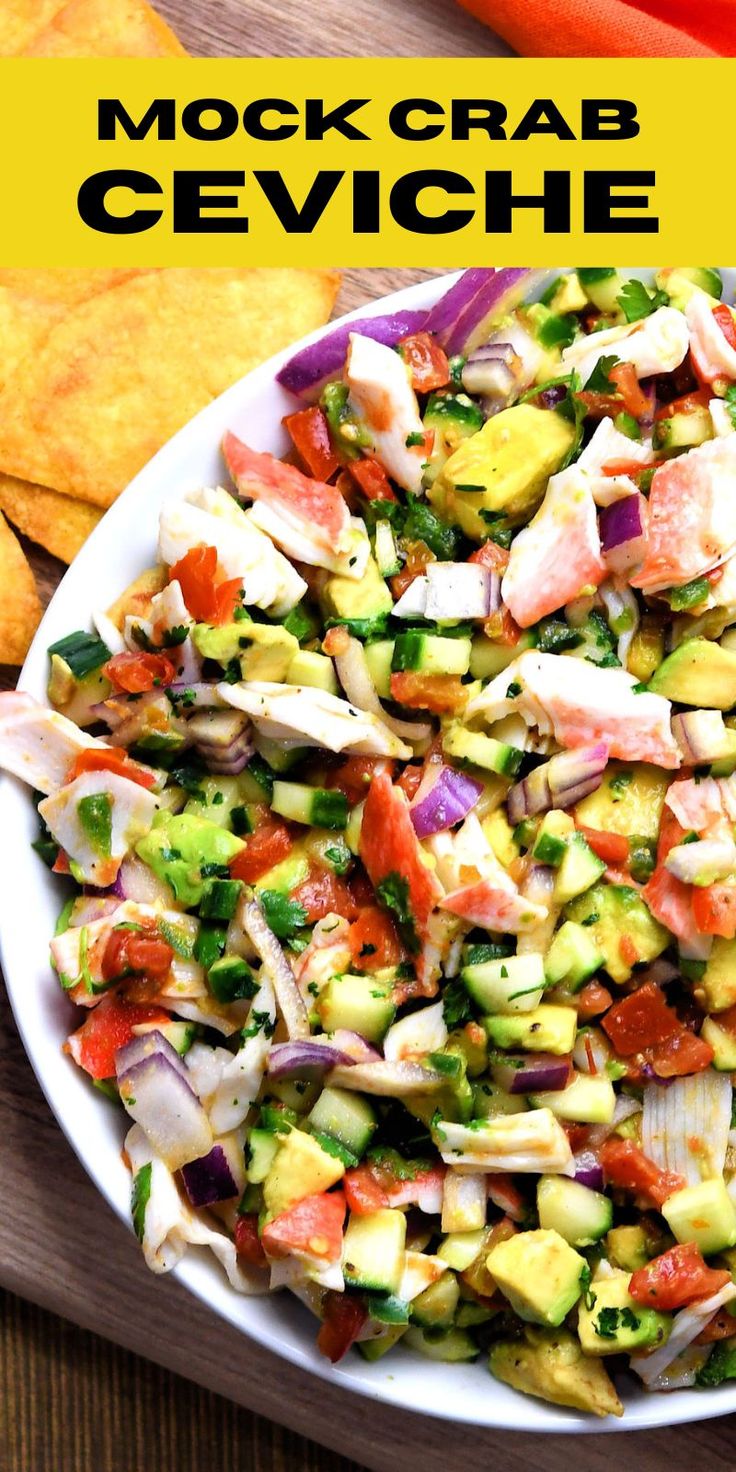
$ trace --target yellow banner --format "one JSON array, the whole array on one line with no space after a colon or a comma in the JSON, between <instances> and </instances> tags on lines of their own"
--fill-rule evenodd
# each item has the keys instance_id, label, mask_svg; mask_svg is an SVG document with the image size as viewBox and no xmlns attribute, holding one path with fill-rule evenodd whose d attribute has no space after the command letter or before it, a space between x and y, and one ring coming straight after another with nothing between
<instances>
[{"instance_id":1,"label":"yellow banner","mask_svg":"<svg viewBox=\"0 0 736 1472\"><path fill-rule=\"evenodd\" d=\"M733 187L724 182L724 147L712 141L731 137L732 60L453 60L396 58L354 62L320 59L125 61L0 60L0 260L7 265L325 265L450 267L478 263L545 265L565 256L586 265L610 258L652 265L665 260L729 260L736 218Z\"/></svg>"}]
</instances>

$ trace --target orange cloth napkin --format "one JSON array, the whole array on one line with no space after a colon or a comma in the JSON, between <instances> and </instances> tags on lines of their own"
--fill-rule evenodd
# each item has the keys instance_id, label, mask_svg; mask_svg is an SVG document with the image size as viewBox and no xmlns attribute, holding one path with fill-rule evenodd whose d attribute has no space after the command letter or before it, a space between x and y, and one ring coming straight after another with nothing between
<instances>
[{"instance_id":1,"label":"orange cloth napkin","mask_svg":"<svg viewBox=\"0 0 736 1472\"><path fill-rule=\"evenodd\" d=\"M638 5L619 0L460 0L464 7L479 19L491 27L523 56L576 57L612 56L621 57L707 57L736 55L736 0L644 0Z\"/></svg>"}]
</instances>

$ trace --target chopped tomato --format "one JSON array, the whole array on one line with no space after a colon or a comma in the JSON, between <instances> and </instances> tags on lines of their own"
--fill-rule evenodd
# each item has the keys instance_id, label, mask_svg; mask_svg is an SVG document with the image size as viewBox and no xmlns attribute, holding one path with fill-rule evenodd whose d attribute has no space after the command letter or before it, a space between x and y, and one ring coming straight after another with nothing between
<instances>
[{"instance_id":1,"label":"chopped tomato","mask_svg":"<svg viewBox=\"0 0 736 1472\"><path fill-rule=\"evenodd\" d=\"M389 1200L387 1191L370 1165L361 1165L347 1170L342 1181L349 1210L357 1215L366 1215L388 1206Z\"/></svg>"},{"instance_id":2,"label":"chopped tomato","mask_svg":"<svg viewBox=\"0 0 736 1472\"><path fill-rule=\"evenodd\" d=\"M729 939L736 937L736 885L723 882L703 888L694 885L692 895L692 909L697 929L704 934L714 935Z\"/></svg>"},{"instance_id":3,"label":"chopped tomato","mask_svg":"<svg viewBox=\"0 0 736 1472\"><path fill-rule=\"evenodd\" d=\"M115 1075L115 1056L117 1051L132 1040L134 1027L142 1023L167 1024L170 1020L169 1014L155 1005L128 1003L115 994L109 994L89 1013L83 1025L69 1040L69 1050L77 1063L94 1078L109 1078Z\"/></svg>"},{"instance_id":4,"label":"chopped tomato","mask_svg":"<svg viewBox=\"0 0 736 1472\"><path fill-rule=\"evenodd\" d=\"M707 408L713 392L704 388L691 393L688 393L661 406L655 414L655 420L660 421L681 414L689 414Z\"/></svg>"},{"instance_id":5,"label":"chopped tomato","mask_svg":"<svg viewBox=\"0 0 736 1472\"><path fill-rule=\"evenodd\" d=\"M101 966L103 980L111 983L129 976L144 976L153 981L162 981L168 976L174 953L172 948L153 927L145 929L132 929L117 927L111 931L103 954Z\"/></svg>"},{"instance_id":6,"label":"chopped tomato","mask_svg":"<svg viewBox=\"0 0 736 1472\"><path fill-rule=\"evenodd\" d=\"M578 831L582 834L589 846L597 856L607 864L625 865L629 857L629 840L624 836L614 833L592 829L582 825L578 825Z\"/></svg>"},{"instance_id":7,"label":"chopped tomato","mask_svg":"<svg viewBox=\"0 0 736 1472\"><path fill-rule=\"evenodd\" d=\"M377 500L396 501L397 499L385 470L378 460L372 457L366 457L350 462L350 472L356 481L363 495L369 500Z\"/></svg>"},{"instance_id":8,"label":"chopped tomato","mask_svg":"<svg viewBox=\"0 0 736 1472\"><path fill-rule=\"evenodd\" d=\"M148 789L155 785L156 777L154 773L146 770L136 762L132 760L124 750L117 748L100 748L90 747L80 752L74 761L67 776L67 781L72 782L79 776L86 772L108 771L124 777L131 781Z\"/></svg>"},{"instance_id":9,"label":"chopped tomato","mask_svg":"<svg viewBox=\"0 0 736 1472\"><path fill-rule=\"evenodd\" d=\"M322 1303L323 1320L317 1338L317 1347L333 1364L339 1362L356 1340L368 1317L368 1310L361 1297L328 1289L323 1298Z\"/></svg>"},{"instance_id":10,"label":"chopped tomato","mask_svg":"<svg viewBox=\"0 0 736 1472\"><path fill-rule=\"evenodd\" d=\"M52 872L58 875L69 875L71 871L68 857L64 850L59 849L56 858L52 867Z\"/></svg>"},{"instance_id":11,"label":"chopped tomato","mask_svg":"<svg viewBox=\"0 0 736 1472\"><path fill-rule=\"evenodd\" d=\"M270 818L245 840L246 847L233 858L229 867L232 878L251 884L255 883L260 877L288 856L293 846L293 839L286 825L279 820Z\"/></svg>"},{"instance_id":12,"label":"chopped tomato","mask_svg":"<svg viewBox=\"0 0 736 1472\"><path fill-rule=\"evenodd\" d=\"M374 972L386 967L397 966L407 956L392 919L375 904L362 910L350 928L348 940L352 956L352 964L356 971Z\"/></svg>"},{"instance_id":13,"label":"chopped tomato","mask_svg":"<svg viewBox=\"0 0 736 1472\"><path fill-rule=\"evenodd\" d=\"M234 1235L237 1255L253 1266L264 1268L268 1266L267 1259L258 1232L258 1216L256 1212L237 1216Z\"/></svg>"},{"instance_id":14,"label":"chopped tomato","mask_svg":"<svg viewBox=\"0 0 736 1472\"><path fill-rule=\"evenodd\" d=\"M218 558L216 548L201 544L190 549L170 570L170 580L180 582L183 598L189 612L197 621L218 625L230 622L242 595L242 578L217 583Z\"/></svg>"},{"instance_id":15,"label":"chopped tomato","mask_svg":"<svg viewBox=\"0 0 736 1472\"><path fill-rule=\"evenodd\" d=\"M601 472L605 477L627 476L634 480L645 471L650 471L664 463L663 461L652 461L644 465L639 460L625 459L614 460L601 467Z\"/></svg>"},{"instance_id":16,"label":"chopped tomato","mask_svg":"<svg viewBox=\"0 0 736 1472\"><path fill-rule=\"evenodd\" d=\"M436 560L435 554L431 550L422 540L405 543L404 550L407 559L401 571L389 579L390 584L394 599L398 600L418 576L422 575L429 564Z\"/></svg>"},{"instance_id":17,"label":"chopped tomato","mask_svg":"<svg viewBox=\"0 0 736 1472\"><path fill-rule=\"evenodd\" d=\"M681 1308L716 1293L730 1281L730 1274L724 1270L715 1270L708 1267L698 1247L693 1242L676 1245L634 1272L629 1283L629 1294L640 1305L667 1312Z\"/></svg>"},{"instance_id":18,"label":"chopped tomato","mask_svg":"<svg viewBox=\"0 0 736 1472\"><path fill-rule=\"evenodd\" d=\"M338 468L340 462L331 441L328 420L319 405L313 405L285 417L283 422L302 461L312 476L319 481L328 481Z\"/></svg>"},{"instance_id":19,"label":"chopped tomato","mask_svg":"<svg viewBox=\"0 0 736 1472\"><path fill-rule=\"evenodd\" d=\"M675 1012L667 1004L659 988L652 982L648 982L612 1006L603 1019L602 1026L620 1057L625 1057L662 1043L671 1038L682 1030L682 1026Z\"/></svg>"},{"instance_id":20,"label":"chopped tomato","mask_svg":"<svg viewBox=\"0 0 736 1472\"><path fill-rule=\"evenodd\" d=\"M103 665L103 672L115 687L120 691L131 694L137 694L150 691L156 688L169 686L174 682L176 673L174 665L165 655L142 652L128 652L115 655Z\"/></svg>"},{"instance_id":21,"label":"chopped tomato","mask_svg":"<svg viewBox=\"0 0 736 1472\"><path fill-rule=\"evenodd\" d=\"M262 1244L270 1256L279 1258L294 1252L301 1252L333 1263L341 1256L346 1202L343 1190L308 1195L267 1223L262 1232Z\"/></svg>"},{"instance_id":22,"label":"chopped tomato","mask_svg":"<svg viewBox=\"0 0 736 1472\"><path fill-rule=\"evenodd\" d=\"M415 795L422 780L423 772L423 768L417 765L409 764L403 770L398 778L396 783L411 801Z\"/></svg>"},{"instance_id":23,"label":"chopped tomato","mask_svg":"<svg viewBox=\"0 0 736 1472\"><path fill-rule=\"evenodd\" d=\"M367 795L373 777L379 771L385 771L392 775L395 765L383 758L357 756L348 758L328 773L325 779L325 786L342 791L352 806L364 800Z\"/></svg>"},{"instance_id":24,"label":"chopped tomato","mask_svg":"<svg viewBox=\"0 0 736 1472\"><path fill-rule=\"evenodd\" d=\"M579 1018L582 1021L599 1015L610 1007L613 999L608 989L597 981L593 980L587 983L574 998Z\"/></svg>"},{"instance_id":25,"label":"chopped tomato","mask_svg":"<svg viewBox=\"0 0 736 1472\"><path fill-rule=\"evenodd\" d=\"M736 1336L736 1317L729 1313L728 1308L724 1307L717 1311L713 1317L693 1342L697 1344L707 1344Z\"/></svg>"},{"instance_id":26,"label":"chopped tomato","mask_svg":"<svg viewBox=\"0 0 736 1472\"><path fill-rule=\"evenodd\" d=\"M390 680L391 698L412 709L427 710L437 714L456 712L465 702L467 694L459 676L424 674L414 671L403 671L392 674Z\"/></svg>"},{"instance_id":27,"label":"chopped tomato","mask_svg":"<svg viewBox=\"0 0 736 1472\"><path fill-rule=\"evenodd\" d=\"M502 575L507 568L510 556L509 550L502 547L490 538L473 552L467 560L471 563L483 566Z\"/></svg>"},{"instance_id":28,"label":"chopped tomato","mask_svg":"<svg viewBox=\"0 0 736 1472\"><path fill-rule=\"evenodd\" d=\"M599 1158L608 1183L647 1198L650 1203L659 1208L674 1192L683 1188L686 1184L685 1178L674 1172L663 1171L645 1155L643 1151L630 1140L611 1136L602 1145Z\"/></svg>"},{"instance_id":29,"label":"chopped tomato","mask_svg":"<svg viewBox=\"0 0 736 1472\"><path fill-rule=\"evenodd\" d=\"M679 1032L658 1046L647 1050L647 1056L657 1074L663 1078L672 1078L693 1074L707 1069L713 1061L714 1054L713 1049L704 1039L683 1027Z\"/></svg>"},{"instance_id":30,"label":"chopped tomato","mask_svg":"<svg viewBox=\"0 0 736 1472\"><path fill-rule=\"evenodd\" d=\"M649 403L639 384L633 363L620 362L613 367L608 375L611 382L615 384L618 392L622 397L624 410L637 419L647 413Z\"/></svg>"},{"instance_id":31,"label":"chopped tomato","mask_svg":"<svg viewBox=\"0 0 736 1472\"><path fill-rule=\"evenodd\" d=\"M306 924L311 925L332 912L352 921L358 915L358 907L346 882L331 871L312 865L306 879L291 892L290 899L300 904L306 911Z\"/></svg>"},{"instance_id":32,"label":"chopped tomato","mask_svg":"<svg viewBox=\"0 0 736 1472\"><path fill-rule=\"evenodd\" d=\"M427 393L447 385L450 379L450 368L447 356L436 340L428 332L421 332L404 338L398 345L400 355L410 368L412 386L416 393Z\"/></svg>"},{"instance_id":33,"label":"chopped tomato","mask_svg":"<svg viewBox=\"0 0 736 1472\"><path fill-rule=\"evenodd\" d=\"M731 311L725 303L720 303L712 309L712 314L731 348L736 349L736 325Z\"/></svg>"},{"instance_id":34,"label":"chopped tomato","mask_svg":"<svg viewBox=\"0 0 736 1472\"><path fill-rule=\"evenodd\" d=\"M623 962L628 966L633 966L639 961L639 953L632 937L628 934L623 934L619 939L618 946L619 954Z\"/></svg>"}]
</instances>

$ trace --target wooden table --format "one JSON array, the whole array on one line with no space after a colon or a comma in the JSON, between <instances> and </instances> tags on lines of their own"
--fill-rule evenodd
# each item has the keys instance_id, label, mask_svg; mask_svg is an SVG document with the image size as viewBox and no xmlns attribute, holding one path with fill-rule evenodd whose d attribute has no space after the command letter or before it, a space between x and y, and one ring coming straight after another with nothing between
<instances>
[{"instance_id":1,"label":"wooden table","mask_svg":"<svg viewBox=\"0 0 736 1472\"><path fill-rule=\"evenodd\" d=\"M331 1389L258 1349L212 1316L172 1280L156 1280L144 1270L138 1249L97 1194L60 1133L25 1058L4 994L0 992L0 1284L4 1289L0 1327L0 1472L219 1472L224 1466L247 1472L357 1472L357 1463L380 1472L442 1472L459 1460L483 1470L496 1461L512 1472L562 1472L574 1458L590 1472L604 1472L610 1458L623 1456L641 1472L686 1472L696 1460L730 1466L733 1417L670 1432L639 1434L624 1443L595 1435L584 1442L480 1433L381 1408ZM502 44L444 0L240 0L161 0L161 7L193 54L505 54ZM337 310L344 310L418 276L419 272L348 272ZM50 596L63 568L55 560L29 547L41 587ZM13 671L0 671L0 684L13 684Z\"/></svg>"}]
</instances>

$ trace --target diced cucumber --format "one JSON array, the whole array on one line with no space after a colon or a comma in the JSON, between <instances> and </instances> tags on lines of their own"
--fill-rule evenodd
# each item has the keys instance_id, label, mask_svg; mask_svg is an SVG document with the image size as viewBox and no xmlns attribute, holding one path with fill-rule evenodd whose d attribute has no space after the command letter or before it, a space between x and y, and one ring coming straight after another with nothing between
<instances>
[{"instance_id":1,"label":"diced cucumber","mask_svg":"<svg viewBox=\"0 0 736 1472\"><path fill-rule=\"evenodd\" d=\"M721 1252L736 1245L736 1211L728 1193L723 1177L719 1176L682 1189L669 1196L660 1209L678 1242L695 1242L705 1256Z\"/></svg>"},{"instance_id":2,"label":"diced cucumber","mask_svg":"<svg viewBox=\"0 0 736 1472\"><path fill-rule=\"evenodd\" d=\"M604 958L589 928L569 920L564 922L553 938L544 960L544 969L547 983L553 986L562 983L576 992L592 974L603 965Z\"/></svg>"},{"instance_id":3,"label":"diced cucumber","mask_svg":"<svg viewBox=\"0 0 736 1472\"><path fill-rule=\"evenodd\" d=\"M443 737L443 749L445 754L459 760L491 771L499 775L513 777L517 774L524 755L522 750L479 732L471 732L459 724L452 724L446 731Z\"/></svg>"},{"instance_id":4,"label":"diced cucumber","mask_svg":"<svg viewBox=\"0 0 736 1472\"><path fill-rule=\"evenodd\" d=\"M373 1043L380 1041L393 1020L395 1009L388 986L383 985L372 975L347 973L331 978L321 993L316 1005L322 1024L327 1032L345 1029L359 1033Z\"/></svg>"},{"instance_id":5,"label":"diced cucumber","mask_svg":"<svg viewBox=\"0 0 736 1472\"><path fill-rule=\"evenodd\" d=\"M606 865L591 849L582 834L576 832L570 839L557 873L554 895L555 903L564 904L591 888L605 871Z\"/></svg>"},{"instance_id":6,"label":"diced cucumber","mask_svg":"<svg viewBox=\"0 0 736 1472\"><path fill-rule=\"evenodd\" d=\"M244 804L243 787L239 778L229 777L215 777L203 775L197 784L196 793L189 797L183 809L186 814L191 814L214 823L221 827L232 829L232 812Z\"/></svg>"},{"instance_id":7,"label":"diced cucumber","mask_svg":"<svg viewBox=\"0 0 736 1472\"><path fill-rule=\"evenodd\" d=\"M540 953L530 953L491 961L462 968L462 979L471 997L484 1012L493 1013L529 1012L540 1003L545 984L544 962Z\"/></svg>"},{"instance_id":8,"label":"diced cucumber","mask_svg":"<svg viewBox=\"0 0 736 1472\"><path fill-rule=\"evenodd\" d=\"M452 1329L438 1339L417 1326L409 1328L404 1337L404 1342L411 1349L417 1351L432 1360L450 1363L473 1361L478 1357L479 1349L466 1329Z\"/></svg>"},{"instance_id":9,"label":"diced cucumber","mask_svg":"<svg viewBox=\"0 0 736 1472\"><path fill-rule=\"evenodd\" d=\"M252 972L247 962L237 955L218 957L208 969L207 978L208 987L217 1001L227 1004L237 1000L247 999L255 994L257 986L253 979Z\"/></svg>"},{"instance_id":10,"label":"diced cucumber","mask_svg":"<svg viewBox=\"0 0 736 1472\"><path fill-rule=\"evenodd\" d=\"M276 780L273 785L272 810L290 821L336 830L345 829L348 819L348 807L345 795L336 789L323 789L297 783Z\"/></svg>"},{"instance_id":11,"label":"diced cucumber","mask_svg":"<svg viewBox=\"0 0 736 1472\"><path fill-rule=\"evenodd\" d=\"M346 1284L352 1287L387 1293L397 1294L400 1286L404 1263L406 1232L406 1219L402 1211L386 1208L363 1215L351 1215L343 1242L343 1270Z\"/></svg>"},{"instance_id":12,"label":"diced cucumber","mask_svg":"<svg viewBox=\"0 0 736 1472\"><path fill-rule=\"evenodd\" d=\"M377 1124L376 1114L368 1099L356 1092L327 1086L320 1095L308 1116L308 1122L313 1129L336 1140L359 1158L364 1155Z\"/></svg>"},{"instance_id":13,"label":"diced cucumber","mask_svg":"<svg viewBox=\"0 0 736 1472\"><path fill-rule=\"evenodd\" d=\"M253 1128L248 1138L248 1162L246 1174L248 1181L252 1184L261 1184L268 1175L281 1142L280 1138L275 1132L259 1128Z\"/></svg>"},{"instance_id":14,"label":"diced cucumber","mask_svg":"<svg viewBox=\"0 0 736 1472\"><path fill-rule=\"evenodd\" d=\"M713 1067L720 1071L732 1072L736 1070L736 1034L721 1025L717 1018L708 1015L704 1020L700 1035L714 1050Z\"/></svg>"},{"instance_id":15,"label":"diced cucumber","mask_svg":"<svg viewBox=\"0 0 736 1472\"><path fill-rule=\"evenodd\" d=\"M542 1003L531 1012L483 1017L483 1024L492 1042L500 1048L552 1053L561 1056L572 1052L577 1026L577 1012L572 1008Z\"/></svg>"},{"instance_id":16,"label":"diced cucumber","mask_svg":"<svg viewBox=\"0 0 736 1472\"><path fill-rule=\"evenodd\" d=\"M165 1023L148 1022L138 1024L132 1028L133 1035L142 1035L150 1031L159 1031L180 1056L185 1056L198 1034L198 1024L175 1020Z\"/></svg>"},{"instance_id":17,"label":"diced cucumber","mask_svg":"<svg viewBox=\"0 0 736 1472\"><path fill-rule=\"evenodd\" d=\"M447 1271L413 1300L410 1307L411 1322L426 1328L448 1328L452 1325L459 1300L459 1285L454 1272Z\"/></svg>"},{"instance_id":18,"label":"diced cucumber","mask_svg":"<svg viewBox=\"0 0 736 1472\"><path fill-rule=\"evenodd\" d=\"M676 413L655 423L652 438L653 451L672 453L699 445L713 437L713 422L706 406L688 413Z\"/></svg>"},{"instance_id":19,"label":"diced cucumber","mask_svg":"<svg viewBox=\"0 0 736 1472\"><path fill-rule=\"evenodd\" d=\"M515 645L498 643L482 635L473 638L470 659L469 670L474 679L491 678L503 670L526 649L534 646L536 641L535 632L527 630L523 633Z\"/></svg>"},{"instance_id":20,"label":"diced cucumber","mask_svg":"<svg viewBox=\"0 0 736 1472\"><path fill-rule=\"evenodd\" d=\"M364 654L367 665L378 695L382 699L389 699L391 694L390 683L394 645L394 640L377 640L364 646Z\"/></svg>"},{"instance_id":21,"label":"diced cucumber","mask_svg":"<svg viewBox=\"0 0 736 1472\"><path fill-rule=\"evenodd\" d=\"M570 814L562 810L553 810L545 814L536 835L532 852L534 859L541 863L555 867L559 867L566 853L568 841L575 831L575 823Z\"/></svg>"},{"instance_id":22,"label":"diced cucumber","mask_svg":"<svg viewBox=\"0 0 736 1472\"><path fill-rule=\"evenodd\" d=\"M487 1323L499 1313L500 1309L495 1306L487 1306L482 1303L469 1300L460 1301L455 1318L455 1324L458 1329L471 1328L483 1323Z\"/></svg>"},{"instance_id":23,"label":"diced cucumber","mask_svg":"<svg viewBox=\"0 0 736 1472\"><path fill-rule=\"evenodd\" d=\"M322 689L337 696L339 689L332 659L315 651L299 650L290 661L287 672L287 683Z\"/></svg>"},{"instance_id":24,"label":"diced cucumber","mask_svg":"<svg viewBox=\"0 0 736 1472\"><path fill-rule=\"evenodd\" d=\"M390 520L377 520L375 530L375 558L379 571L383 577L387 578L399 572L401 564Z\"/></svg>"},{"instance_id":25,"label":"diced cucumber","mask_svg":"<svg viewBox=\"0 0 736 1472\"><path fill-rule=\"evenodd\" d=\"M475 1260L482 1248L485 1236L485 1229L480 1229L475 1231L449 1234L443 1239L437 1251L437 1256L447 1263L449 1267L458 1272L464 1272Z\"/></svg>"},{"instance_id":26,"label":"diced cucumber","mask_svg":"<svg viewBox=\"0 0 736 1472\"><path fill-rule=\"evenodd\" d=\"M612 1122L615 1108L615 1094L612 1082L607 1076L576 1073L564 1090L539 1092L530 1096L530 1104L535 1108L548 1108L559 1118L581 1123L608 1124Z\"/></svg>"},{"instance_id":27,"label":"diced cucumber","mask_svg":"<svg viewBox=\"0 0 736 1472\"><path fill-rule=\"evenodd\" d=\"M571 1246L578 1248L591 1245L602 1237L612 1225L613 1213L612 1203L607 1196L569 1178L557 1175L545 1175L540 1178L537 1189L537 1203L540 1226L544 1229L556 1230Z\"/></svg>"},{"instance_id":28,"label":"diced cucumber","mask_svg":"<svg viewBox=\"0 0 736 1472\"><path fill-rule=\"evenodd\" d=\"M369 1362L375 1362L382 1358L407 1332L407 1324L388 1325L381 1334L373 1338L362 1341L357 1344L358 1349L364 1359Z\"/></svg>"},{"instance_id":29,"label":"diced cucumber","mask_svg":"<svg viewBox=\"0 0 736 1472\"><path fill-rule=\"evenodd\" d=\"M432 484L448 458L452 455L462 441L478 431L483 426L483 416L479 407L468 395L462 394L430 395L424 415L424 427L434 432L434 438L424 479L426 485Z\"/></svg>"},{"instance_id":30,"label":"diced cucumber","mask_svg":"<svg viewBox=\"0 0 736 1472\"><path fill-rule=\"evenodd\" d=\"M348 847L353 855L358 856L359 850L363 815L365 804L364 800L351 809L345 831L345 839Z\"/></svg>"},{"instance_id":31,"label":"diced cucumber","mask_svg":"<svg viewBox=\"0 0 736 1472\"><path fill-rule=\"evenodd\" d=\"M281 773L289 771L304 755L306 748L302 747L286 747L281 743L254 730L252 740L258 754L272 771Z\"/></svg>"},{"instance_id":32,"label":"diced cucumber","mask_svg":"<svg viewBox=\"0 0 736 1472\"><path fill-rule=\"evenodd\" d=\"M199 912L202 919L225 922L233 919L243 887L242 882L238 880L217 878L210 879L200 901Z\"/></svg>"},{"instance_id":33,"label":"diced cucumber","mask_svg":"<svg viewBox=\"0 0 736 1472\"><path fill-rule=\"evenodd\" d=\"M471 653L471 639L462 637L447 637L429 634L417 629L411 629L399 634L396 639L392 659L392 672L417 671L428 674L440 674L461 676L468 673Z\"/></svg>"},{"instance_id":34,"label":"diced cucumber","mask_svg":"<svg viewBox=\"0 0 736 1472\"><path fill-rule=\"evenodd\" d=\"M609 313L617 311L617 297L623 285L623 280L616 268L595 267L593 268L577 268L578 279L588 298L599 311Z\"/></svg>"}]
</instances>

